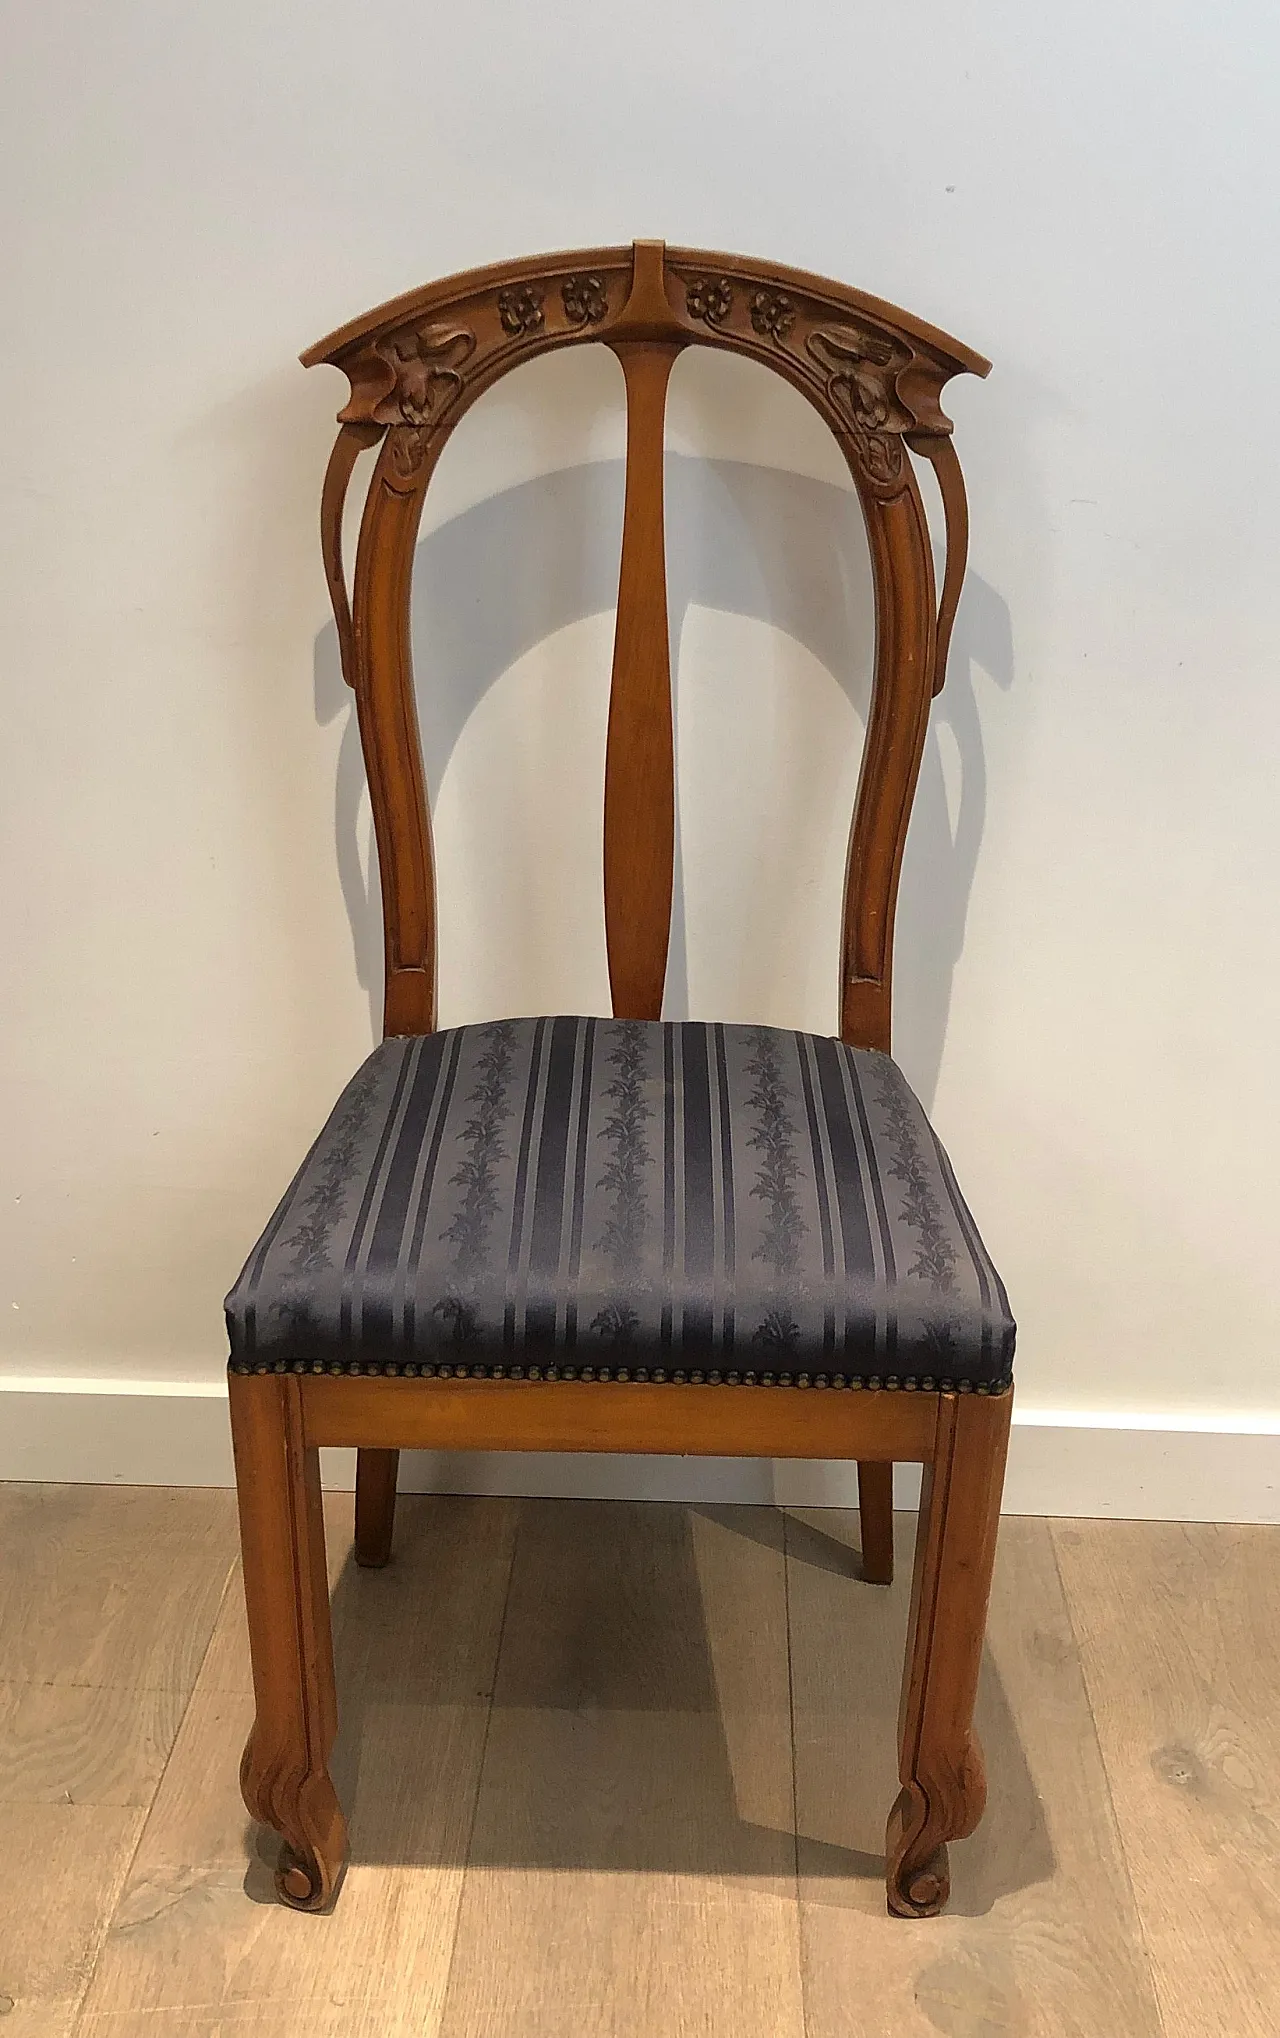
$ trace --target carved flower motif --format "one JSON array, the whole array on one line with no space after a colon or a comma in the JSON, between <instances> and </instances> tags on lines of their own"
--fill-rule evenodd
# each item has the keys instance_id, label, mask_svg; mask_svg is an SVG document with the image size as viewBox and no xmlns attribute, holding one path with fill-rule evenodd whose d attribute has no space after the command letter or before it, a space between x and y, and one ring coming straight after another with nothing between
<instances>
[{"instance_id":1,"label":"carved flower motif","mask_svg":"<svg viewBox=\"0 0 1280 2038\"><path fill-rule=\"evenodd\" d=\"M733 303L733 289L728 277L716 279L699 278L687 285L686 306L690 317L703 320L710 325L719 325L727 317Z\"/></svg>"},{"instance_id":2,"label":"carved flower motif","mask_svg":"<svg viewBox=\"0 0 1280 2038\"><path fill-rule=\"evenodd\" d=\"M597 274L568 277L562 285L562 297L566 316L573 325L600 322L608 313L608 304L602 279Z\"/></svg>"},{"instance_id":3,"label":"carved flower motif","mask_svg":"<svg viewBox=\"0 0 1280 2038\"><path fill-rule=\"evenodd\" d=\"M796 314L792 301L782 293L758 289L752 296L750 310L752 325L759 336L771 338L779 345L783 342L794 326Z\"/></svg>"},{"instance_id":4,"label":"carved flower motif","mask_svg":"<svg viewBox=\"0 0 1280 2038\"><path fill-rule=\"evenodd\" d=\"M504 331L511 335L536 331L544 325L543 294L529 286L504 290L498 297L499 318Z\"/></svg>"}]
</instances>

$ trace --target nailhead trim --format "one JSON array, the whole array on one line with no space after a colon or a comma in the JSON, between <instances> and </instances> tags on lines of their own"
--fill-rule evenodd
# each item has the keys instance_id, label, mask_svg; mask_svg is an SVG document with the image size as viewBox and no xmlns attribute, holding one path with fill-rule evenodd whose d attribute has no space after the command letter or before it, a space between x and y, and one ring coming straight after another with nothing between
<instances>
[{"instance_id":1,"label":"nailhead trim","mask_svg":"<svg viewBox=\"0 0 1280 2038\"><path fill-rule=\"evenodd\" d=\"M353 1358L349 1360L298 1359L249 1362L232 1358L227 1371L236 1374L308 1374L342 1377L450 1379L455 1378L636 1383L720 1384L809 1389L882 1390L908 1392L1002 1394L1012 1385L1012 1373L987 1383L932 1377L829 1374L784 1374L696 1369L557 1365L457 1364Z\"/></svg>"}]
</instances>

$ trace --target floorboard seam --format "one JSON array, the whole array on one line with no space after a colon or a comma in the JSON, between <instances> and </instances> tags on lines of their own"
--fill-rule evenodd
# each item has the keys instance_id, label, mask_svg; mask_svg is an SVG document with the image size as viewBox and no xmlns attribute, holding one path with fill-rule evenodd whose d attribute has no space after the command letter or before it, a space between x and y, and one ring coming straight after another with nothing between
<instances>
[{"instance_id":1,"label":"floorboard seam","mask_svg":"<svg viewBox=\"0 0 1280 2038\"><path fill-rule=\"evenodd\" d=\"M77 2038L83 2027L84 2006L96 1975L105 1943L146 1831L209 1654L222 1610L239 1570L239 1554L232 1557L196 1672L188 1689L170 1744L139 1822L137 1834L110 1901L101 1918L83 1986L79 1993L68 2029L68 2038Z\"/></svg>"},{"instance_id":2,"label":"floorboard seam","mask_svg":"<svg viewBox=\"0 0 1280 2038\"><path fill-rule=\"evenodd\" d=\"M808 1994L804 1941L804 1911L801 1896L798 1770L792 1636L791 1587L791 1561L788 1514L785 1508L779 1508L782 1526L785 1633L787 1653L788 1719L790 1753L796 1922L801 2016L803 2038L809 2035Z\"/></svg>"},{"instance_id":3,"label":"floorboard seam","mask_svg":"<svg viewBox=\"0 0 1280 2038\"><path fill-rule=\"evenodd\" d=\"M445 2030L453 1982L453 1974L471 1865L471 1858L499 1677L520 1532L526 1502L516 1502L517 1510L498 1634L495 1650L483 1741L476 1769L476 1778L462 1874L441 2003L439 2031Z\"/></svg>"},{"instance_id":4,"label":"floorboard seam","mask_svg":"<svg viewBox=\"0 0 1280 2038\"><path fill-rule=\"evenodd\" d=\"M1136 1891L1125 1835L1116 1809L1108 1763L1097 1725L1095 1696L1089 1673L1087 1657L1076 1623L1071 1597L1059 1558L1054 1519L1045 1518L1051 1553L1083 1683L1112 1825L1138 1929L1143 1961L1160 2030L1167 2037L1167 2028L1159 1982L1147 1937L1146 1922Z\"/></svg>"}]
</instances>

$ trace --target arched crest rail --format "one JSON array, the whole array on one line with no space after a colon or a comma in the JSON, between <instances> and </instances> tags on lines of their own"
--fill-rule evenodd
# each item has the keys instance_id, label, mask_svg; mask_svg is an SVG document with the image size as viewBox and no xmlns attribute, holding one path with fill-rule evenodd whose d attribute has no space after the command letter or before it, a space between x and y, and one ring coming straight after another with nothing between
<instances>
[{"instance_id":1,"label":"arched crest rail","mask_svg":"<svg viewBox=\"0 0 1280 2038\"><path fill-rule=\"evenodd\" d=\"M940 688L964 571L968 524L963 485L940 396L954 374L989 372L985 358L894 306L818 275L734 256L644 242L515 261L445 279L379 307L307 350L302 362L338 366L351 384L322 496L322 544L345 676L355 691L378 846L383 897L387 1033L425 1032L435 1026L436 904L429 815L418 736L410 645L410 573L426 488L451 430L478 396L511 369L555 347L603 342L620 358L628 393L627 480L605 775L604 917L615 1014L656 1019L661 1009L669 937L674 857L674 779L662 487L665 402L671 366L687 345L717 345L764 363L812 402L837 439L863 504L877 604L873 694L850 838L841 953L840 1034L857 1045L889 1047L893 923L900 867L932 695ZM348 594L341 540L344 499L358 453L380 443ZM938 603L928 531L911 451L933 463L946 515L947 559Z\"/></svg>"}]
</instances>

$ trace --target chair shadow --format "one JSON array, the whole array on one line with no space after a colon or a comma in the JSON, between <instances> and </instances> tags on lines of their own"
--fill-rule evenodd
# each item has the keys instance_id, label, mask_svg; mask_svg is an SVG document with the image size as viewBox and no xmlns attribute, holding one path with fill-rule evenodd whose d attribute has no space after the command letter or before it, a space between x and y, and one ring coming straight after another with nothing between
<instances>
[{"instance_id":1,"label":"chair shadow","mask_svg":"<svg viewBox=\"0 0 1280 2038\"><path fill-rule=\"evenodd\" d=\"M857 1581L858 1554L808 1522L767 1509L541 1500L508 1503L400 1496L394 1562L385 1572L361 1572L349 1556L332 1595L340 1727L332 1774L350 1820L352 1861L586 1872L677 1872L753 1881L801 1873L809 1900L879 1907L885 1818L896 1791L896 1719L910 1579L885 1592ZM978 1835L954 1852L953 1912L983 1914L1004 1894L1050 1876L1055 1866L1037 1795L998 1674L987 1660L978 1715L992 1784L991 1810ZM516 1507L515 1553L492 1674L477 1680L475 1655L458 1636L476 1602L472 1528L483 1508ZM420 1802L434 1790L452 1803L465 1794L470 1816L432 1816ZM245 1887L267 1899L269 1854L264 1846ZM790 1662L779 1568L784 1538L789 1560ZM776 1611L757 1632L747 1606ZM467 1777L448 1765L469 1745Z\"/></svg>"},{"instance_id":2,"label":"chair shadow","mask_svg":"<svg viewBox=\"0 0 1280 2038\"><path fill-rule=\"evenodd\" d=\"M559 629L613 607L616 597L624 466L617 460L574 465L507 489L447 521L422 540L416 552L412 599L412 642L430 647L429 673L417 674L423 759L429 792L438 789L466 721L493 683L522 655ZM695 605L771 624L803 645L832 673L865 723L871 677L872 593L865 535L855 494L831 483L767 466L666 455L668 591L674 689L681 687L680 652L685 618ZM1012 685L1014 666L1010 616L1001 596L970 571L958 611L946 688L934 705L904 863L895 960L897 1053L927 1107L933 1102L957 961L986 813L987 783L973 668L980 667L1003 689ZM315 708L321 724L345 716L335 779L334 810L338 870L351 927L358 978L369 999L372 1031L380 1032L381 929L375 858L366 872L357 831L364 772L351 696L341 677L335 629L329 623L315 639ZM683 869L678 838L666 1013L688 1016ZM948 773L941 732L946 730L957 761Z\"/></svg>"}]
</instances>

